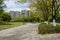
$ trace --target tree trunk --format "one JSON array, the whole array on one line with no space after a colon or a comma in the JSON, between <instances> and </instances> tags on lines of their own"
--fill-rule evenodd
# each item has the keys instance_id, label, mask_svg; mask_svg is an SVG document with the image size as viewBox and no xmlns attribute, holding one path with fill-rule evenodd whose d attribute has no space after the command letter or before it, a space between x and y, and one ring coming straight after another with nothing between
<instances>
[{"instance_id":1,"label":"tree trunk","mask_svg":"<svg viewBox=\"0 0 60 40\"><path fill-rule=\"evenodd\" d=\"M53 19L53 26L56 26L56 21L57 20Z\"/></svg>"}]
</instances>

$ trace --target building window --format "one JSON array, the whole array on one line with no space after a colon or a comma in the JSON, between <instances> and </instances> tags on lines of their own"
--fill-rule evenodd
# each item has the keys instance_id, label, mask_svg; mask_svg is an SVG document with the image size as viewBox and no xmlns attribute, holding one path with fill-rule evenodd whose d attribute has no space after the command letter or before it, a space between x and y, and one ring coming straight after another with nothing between
<instances>
[{"instance_id":1,"label":"building window","mask_svg":"<svg viewBox=\"0 0 60 40\"><path fill-rule=\"evenodd\" d=\"M22 13L23 17L25 14L25 12L23 10Z\"/></svg>"}]
</instances>

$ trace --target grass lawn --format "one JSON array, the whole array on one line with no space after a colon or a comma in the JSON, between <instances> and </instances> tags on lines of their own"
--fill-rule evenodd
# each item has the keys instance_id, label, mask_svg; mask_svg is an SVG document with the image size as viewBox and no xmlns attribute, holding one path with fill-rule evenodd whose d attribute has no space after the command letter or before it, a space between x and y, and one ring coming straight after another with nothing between
<instances>
[{"instance_id":1,"label":"grass lawn","mask_svg":"<svg viewBox=\"0 0 60 40\"><path fill-rule=\"evenodd\" d=\"M23 25L23 23L21 22L0 22L0 30L2 30L10 28L17 27Z\"/></svg>"}]
</instances>

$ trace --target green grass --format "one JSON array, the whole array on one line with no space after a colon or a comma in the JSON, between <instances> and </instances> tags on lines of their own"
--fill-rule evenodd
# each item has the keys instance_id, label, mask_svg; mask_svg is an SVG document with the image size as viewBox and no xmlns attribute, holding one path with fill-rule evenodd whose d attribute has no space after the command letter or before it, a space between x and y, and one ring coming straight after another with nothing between
<instances>
[{"instance_id":1,"label":"green grass","mask_svg":"<svg viewBox=\"0 0 60 40\"><path fill-rule=\"evenodd\" d=\"M21 22L0 22L0 30L4 30L5 29L17 27L23 25L23 23Z\"/></svg>"}]
</instances>

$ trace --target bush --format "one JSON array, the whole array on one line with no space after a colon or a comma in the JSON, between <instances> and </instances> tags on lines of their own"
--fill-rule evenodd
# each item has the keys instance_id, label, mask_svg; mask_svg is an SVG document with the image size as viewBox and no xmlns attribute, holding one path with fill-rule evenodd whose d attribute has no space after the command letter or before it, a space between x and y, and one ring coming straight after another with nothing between
<instances>
[{"instance_id":1,"label":"bush","mask_svg":"<svg viewBox=\"0 0 60 40\"><path fill-rule=\"evenodd\" d=\"M23 17L19 17L14 20L16 22L23 22L24 18Z\"/></svg>"},{"instance_id":2,"label":"bush","mask_svg":"<svg viewBox=\"0 0 60 40\"><path fill-rule=\"evenodd\" d=\"M0 21L2 21L2 18L0 16Z\"/></svg>"},{"instance_id":3,"label":"bush","mask_svg":"<svg viewBox=\"0 0 60 40\"><path fill-rule=\"evenodd\" d=\"M18 22L23 22L27 21L27 17L21 16L17 18L13 21Z\"/></svg>"},{"instance_id":4,"label":"bush","mask_svg":"<svg viewBox=\"0 0 60 40\"><path fill-rule=\"evenodd\" d=\"M30 16L26 16L24 19L24 22L32 22L32 20Z\"/></svg>"},{"instance_id":5,"label":"bush","mask_svg":"<svg viewBox=\"0 0 60 40\"><path fill-rule=\"evenodd\" d=\"M58 33L60 33L60 25L57 25L55 28L55 32Z\"/></svg>"},{"instance_id":6,"label":"bush","mask_svg":"<svg viewBox=\"0 0 60 40\"><path fill-rule=\"evenodd\" d=\"M38 17L26 16L21 16L17 18L14 20L17 22L39 22L40 21Z\"/></svg>"},{"instance_id":7,"label":"bush","mask_svg":"<svg viewBox=\"0 0 60 40\"><path fill-rule=\"evenodd\" d=\"M56 33L60 33L60 25L57 25L55 28L52 24L48 24L48 25L44 23L43 23L39 25L38 28L38 33L41 34L45 34Z\"/></svg>"},{"instance_id":8,"label":"bush","mask_svg":"<svg viewBox=\"0 0 60 40\"><path fill-rule=\"evenodd\" d=\"M40 22L40 15L37 13L32 13L34 12L30 13L30 16L22 16L21 18L21 16L15 19L15 21L20 22Z\"/></svg>"},{"instance_id":9,"label":"bush","mask_svg":"<svg viewBox=\"0 0 60 40\"><path fill-rule=\"evenodd\" d=\"M58 24L59 22L60 24L60 16L59 17L58 16L56 20Z\"/></svg>"},{"instance_id":10,"label":"bush","mask_svg":"<svg viewBox=\"0 0 60 40\"><path fill-rule=\"evenodd\" d=\"M59 23L60 23L60 13L58 13L56 18L56 22Z\"/></svg>"},{"instance_id":11,"label":"bush","mask_svg":"<svg viewBox=\"0 0 60 40\"><path fill-rule=\"evenodd\" d=\"M6 12L2 14L2 20L5 21L10 21L12 19L10 14Z\"/></svg>"}]
</instances>

